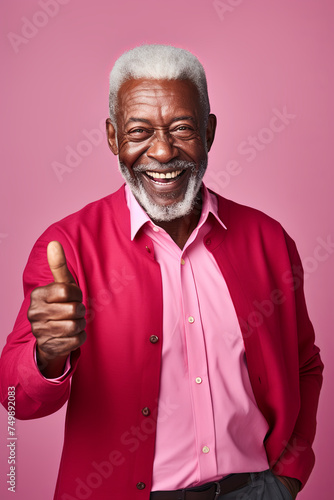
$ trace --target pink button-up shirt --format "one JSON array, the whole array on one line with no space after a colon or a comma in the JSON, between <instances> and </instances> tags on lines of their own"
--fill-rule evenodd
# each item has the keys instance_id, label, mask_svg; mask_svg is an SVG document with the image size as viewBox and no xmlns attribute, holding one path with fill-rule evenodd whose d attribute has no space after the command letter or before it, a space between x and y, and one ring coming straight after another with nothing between
<instances>
[{"instance_id":1,"label":"pink button-up shirt","mask_svg":"<svg viewBox=\"0 0 334 500\"><path fill-rule=\"evenodd\" d=\"M158 440L155 474L171 448L177 461L181 439L175 426L168 433L168 447L160 450L164 427L182 405L182 398L175 398L176 393L160 394L162 362L168 365L168 357L162 360L163 326L163 291L160 267L153 250L158 246L144 231L145 223L132 242L130 216L123 185L117 192L89 205L48 228L35 244L24 272L24 302L0 359L0 401L8 407L8 386L16 386L16 418L39 418L54 413L68 400L64 445L55 498L89 495L93 498L122 498L148 500L152 489L153 469L156 446L156 421L159 402ZM211 212L207 218L213 229L205 236L204 245L213 256L227 284L241 327L247 360L247 369L256 401L270 426L264 443L270 466L276 474L299 478L305 485L314 464L313 442L316 426L316 413L323 368L318 349L314 344L314 331L307 313L302 283L302 267L295 244L278 223L265 214L217 196L219 218L228 226L226 231ZM63 382L49 382L41 376L33 362L32 353L35 342L27 316L31 290L53 281L46 257L47 243L56 239L63 245L69 268L80 287L87 307L87 342L71 355L72 371ZM225 406L217 417L216 411L217 399L212 398L213 420L223 425L215 426L216 441L223 450L216 462L224 461L224 445L233 464L225 469L237 470L241 443L246 453L245 440L253 438L254 418L246 418L247 429L239 438L228 416L229 400L238 398L233 407L238 428L243 429L241 413L253 407L251 392L245 404L231 386L238 386L241 377L221 376L221 371L230 361L221 344L210 354L209 373L213 396L217 394ZM227 317L222 290L220 286L220 336L224 336L224 321ZM163 474L171 478L168 488L178 485L173 467ZM194 458L193 464L196 476L198 449L196 442L191 448ZM252 452L253 458L244 468L255 470L256 450ZM218 371L220 380L217 392L211 374ZM188 354L185 350L181 364L184 372ZM204 328L206 347L211 333ZM173 365L169 371L169 378L179 368ZM188 451L182 458L182 465L190 459ZM163 393L167 372L162 373ZM190 256L191 244L184 253ZM243 356L240 352L239 359L243 367ZM186 326L198 326L194 315L195 322ZM230 447L232 437L237 444ZM123 493L125 484L129 494Z\"/></svg>"},{"instance_id":2,"label":"pink button-up shirt","mask_svg":"<svg viewBox=\"0 0 334 500\"><path fill-rule=\"evenodd\" d=\"M153 240L155 257L161 268L163 291L163 338L162 365L152 491L175 489L192 486L219 479L223 476L231 473L260 471L269 468L263 441L269 426L257 406L249 380L242 336L234 307L224 279L211 253L207 251L203 243L204 236L209 232L214 222L209 216L211 212L223 231L228 230L218 217L216 197L203 186L203 206L200 221L182 250L163 229L153 223L126 186L126 196L131 218L131 240L143 225L147 235Z\"/></svg>"}]
</instances>

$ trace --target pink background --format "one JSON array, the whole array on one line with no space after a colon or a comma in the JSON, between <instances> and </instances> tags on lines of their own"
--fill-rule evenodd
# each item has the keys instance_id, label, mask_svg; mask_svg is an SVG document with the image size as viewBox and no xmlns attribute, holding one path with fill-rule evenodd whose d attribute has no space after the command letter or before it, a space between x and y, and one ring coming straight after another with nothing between
<instances>
[{"instance_id":1,"label":"pink background","mask_svg":"<svg viewBox=\"0 0 334 500\"><path fill-rule=\"evenodd\" d=\"M1 24L2 86L2 159L0 190L1 347L10 332L22 298L21 276L30 250L35 240L48 225L90 202L116 190L122 184L115 159L108 150L104 137L96 135L96 146L87 144L84 130L97 129L108 114L108 74L114 61L124 50L145 42L170 43L193 51L206 67L212 110L218 117L217 137L210 156L207 184L227 197L262 210L280 221L297 243L307 274L305 287L309 310L327 368L318 417L318 431L315 443L317 462L309 483L299 497L303 500L332 499L333 423L333 363L331 359L333 312L332 293L334 252L331 247L320 262L315 253L319 238L334 237L333 212L333 141L330 135L333 129L333 71L332 63L334 3L330 0L227 0L223 2L229 9L219 15L212 0L181 0L105 1L59 0L59 11L49 9L49 14L41 14L41 6L46 0L18 0L2 2ZM17 500L47 500L52 498L61 450L65 410L41 420L17 422ZM7 490L6 411L0 410L0 495L2 499L14 498ZM67 146L80 152L76 166L58 178L52 166L56 161L65 165ZM280 132L268 131L275 109L282 112L285 106L290 117ZM248 136L259 136L261 150L245 153ZM228 174L231 160L237 167L233 174ZM27 20L40 26L27 28ZM98 426L99 417L97 404L96 420Z\"/></svg>"}]
</instances>

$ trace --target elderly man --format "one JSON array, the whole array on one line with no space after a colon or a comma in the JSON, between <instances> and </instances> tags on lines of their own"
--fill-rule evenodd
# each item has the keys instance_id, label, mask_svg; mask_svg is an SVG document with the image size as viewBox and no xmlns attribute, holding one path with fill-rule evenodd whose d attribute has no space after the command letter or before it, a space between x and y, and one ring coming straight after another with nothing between
<instances>
[{"instance_id":1,"label":"elderly man","mask_svg":"<svg viewBox=\"0 0 334 500\"><path fill-rule=\"evenodd\" d=\"M25 300L12 333L1 358L2 403L6 403L10 386L15 393L18 419L43 417L59 409L68 399L64 446L55 496L56 500L94 499L99 500L172 500L292 499L306 482L315 462L311 446L315 431L315 418L321 382L322 365L304 300L301 263L293 241L276 221L256 210L236 204L208 190L202 181L207 165L208 153L215 138L216 118L210 112L205 73L199 61L188 51L168 46L150 45L133 49L119 57L110 75L110 117L107 121L108 146L117 158L126 184L115 193L54 224L40 238L33 249L24 274Z\"/></svg>"}]
</instances>

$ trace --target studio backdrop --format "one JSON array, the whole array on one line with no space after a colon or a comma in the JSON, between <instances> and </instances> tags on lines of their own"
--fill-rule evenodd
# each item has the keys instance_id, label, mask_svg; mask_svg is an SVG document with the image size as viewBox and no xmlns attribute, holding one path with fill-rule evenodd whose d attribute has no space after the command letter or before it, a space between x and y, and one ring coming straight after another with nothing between
<instances>
[{"instance_id":1,"label":"studio backdrop","mask_svg":"<svg viewBox=\"0 0 334 500\"><path fill-rule=\"evenodd\" d=\"M332 0L116 0L6 0L1 2L0 22L2 74L1 106L0 265L1 350L11 331L22 300L22 273L32 246L40 234L52 223L117 189L122 183L116 160L108 148L105 133L105 120L108 115L108 74L116 58L124 51L142 43L161 43L175 45L192 51L204 65L207 75L212 112L218 117L216 140L209 154L209 166L205 178L206 185L226 197L261 210L279 220L297 244L305 270L305 291L310 316L315 328L325 367L325 378L318 414L318 429L315 442L316 466L308 483L298 498L302 500L331 500L332 494L333 432L333 363L332 358L334 233L333 214L333 70L332 61L334 38L333 24L334 6ZM15 453L16 481L15 494L8 490L9 466L8 415L2 406L0 412L0 497L5 500L52 500L62 448L65 407L55 414L39 420L15 422ZM99 405L96 401L96 425L99 426Z\"/></svg>"}]
</instances>

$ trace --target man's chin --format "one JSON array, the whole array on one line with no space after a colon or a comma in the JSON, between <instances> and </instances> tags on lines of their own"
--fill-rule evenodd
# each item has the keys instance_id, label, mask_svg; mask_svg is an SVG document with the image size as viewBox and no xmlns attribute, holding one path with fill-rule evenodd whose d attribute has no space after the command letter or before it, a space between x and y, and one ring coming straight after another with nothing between
<instances>
[{"instance_id":1,"label":"man's chin","mask_svg":"<svg viewBox=\"0 0 334 500\"><path fill-rule=\"evenodd\" d=\"M194 208L197 196L201 186L207 163L203 163L198 173L190 176L182 199L174 202L173 199L177 194L172 192L160 193L158 199L153 199L145 187L139 176L136 181L129 173L127 168L119 162L120 171L123 177L137 201L144 210L153 221L162 222L167 222L178 219L190 214ZM159 199L161 197L161 203Z\"/></svg>"},{"instance_id":2,"label":"man's chin","mask_svg":"<svg viewBox=\"0 0 334 500\"><path fill-rule=\"evenodd\" d=\"M151 219L158 222L169 222L173 220L181 218L191 213L195 205L196 199L201 183L197 189L196 183L197 185L196 179L192 178L189 182L186 193L181 201L171 201L169 196L168 202L166 204L166 198L160 202L156 200L153 200L145 190L143 186L138 187L128 184L133 194L139 203Z\"/></svg>"}]
</instances>

